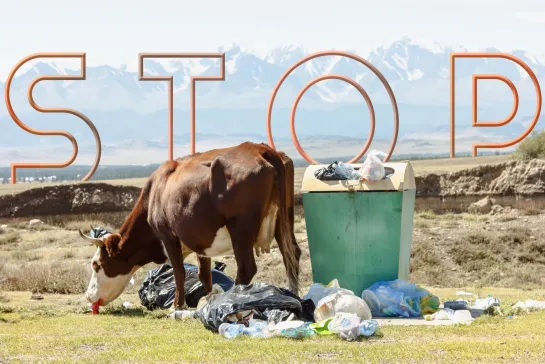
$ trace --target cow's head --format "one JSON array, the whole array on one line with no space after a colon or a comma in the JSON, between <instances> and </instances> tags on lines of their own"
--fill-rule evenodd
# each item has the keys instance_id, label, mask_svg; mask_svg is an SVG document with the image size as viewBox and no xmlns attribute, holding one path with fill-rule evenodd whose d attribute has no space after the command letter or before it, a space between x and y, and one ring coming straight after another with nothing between
<instances>
[{"instance_id":1,"label":"cow's head","mask_svg":"<svg viewBox=\"0 0 545 364\"><path fill-rule=\"evenodd\" d=\"M85 296L90 303L104 306L111 302L121 295L131 278L134 272L139 268L131 255L131 249L122 249L125 242L119 233L109 233L100 238L96 238L84 235L80 230L79 232L81 237L95 245L97 249L91 261L92 275Z\"/></svg>"}]
</instances>

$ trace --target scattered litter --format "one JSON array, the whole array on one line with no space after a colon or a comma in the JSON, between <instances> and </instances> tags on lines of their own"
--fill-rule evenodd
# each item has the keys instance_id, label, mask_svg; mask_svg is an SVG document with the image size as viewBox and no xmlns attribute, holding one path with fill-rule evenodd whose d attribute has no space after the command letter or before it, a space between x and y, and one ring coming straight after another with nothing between
<instances>
[{"instance_id":1,"label":"scattered litter","mask_svg":"<svg viewBox=\"0 0 545 364\"><path fill-rule=\"evenodd\" d=\"M33 219L29 221L28 226L30 228L32 228L36 226L43 225L44 223L44 222L38 219Z\"/></svg>"},{"instance_id":2,"label":"scattered litter","mask_svg":"<svg viewBox=\"0 0 545 364\"><path fill-rule=\"evenodd\" d=\"M440 321L444 321L448 320L453 321L459 323L469 323L473 321L473 318L469 310L453 310L449 308L445 308L431 315L424 315L425 320L430 321L435 320Z\"/></svg>"},{"instance_id":3,"label":"scattered litter","mask_svg":"<svg viewBox=\"0 0 545 364\"><path fill-rule=\"evenodd\" d=\"M444 303L444 308L448 308L455 311L458 310L469 310L469 305L467 301L463 300L457 300L455 301L448 301Z\"/></svg>"},{"instance_id":4,"label":"scattered litter","mask_svg":"<svg viewBox=\"0 0 545 364\"><path fill-rule=\"evenodd\" d=\"M362 297L365 301L370 309L373 317L417 317L428 314L433 314L439 310L439 298L433 295L426 290L408 282L399 279L392 281L381 281L374 284L362 292Z\"/></svg>"},{"instance_id":5,"label":"scattered litter","mask_svg":"<svg viewBox=\"0 0 545 364\"><path fill-rule=\"evenodd\" d=\"M469 292L461 291L459 291L455 294L458 296L470 296L470 297L474 296L474 294Z\"/></svg>"},{"instance_id":6,"label":"scattered litter","mask_svg":"<svg viewBox=\"0 0 545 364\"><path fill-rule=\"evenodd\" d=\"M524 302L520 301L513 305L513 308L518 308L527 312L539 310L545 310L545 301L529 300L529 299Z\"/></svg>"},{"instance_id":7,"label":"scattered litter","mask_svg":"<svg viewBox=\"0 0 545 364\"><path fill-rule=\"evenodd\" d=\"M329 329L328 327L329 323L333 320L333 317L320 322L312 323L309 327L314 330L316 334L321 335L331 335L333 334Z\"/></svg>"},{"instance_id":8,"label":"scattered litter","mask_svg":"<svg viewBox=\"0 0 545 364\"><path fill-rule=\"evenodd\" d=\"M329 331L335 334L338 334L342 332L349 331L355 329L359 332L359 326L361 321L359 317L355 314L351 313L346 313L342 312L336 314L333 318L328 325Z\"/></svg>"},{"instance_id":9,"label":"scattered litter","mask_svg":"<svg viewBox=\"0 0 545 364\"><path fill-rule=\"evenodd\" d=\"M135 281L134 282L134 277L131 277L130 281L129 281L131 285L134 285Z\"/></svg>"},{"instance_id":10,"label":"scattered litter","mask_svg":"<svg viewBox=\"0 0 545 364\"><path fill-rule=\"evenodd\" d=\"M304 323L304 324L297 327L295 327L284 329L280 332L282 336L291 338L300 339L307 337L309 337L315 335L314 331L309 327L309 323Z\"/></svg>"},{"instance_id":11,"label":"scattered litter","mask_svg":"<svg viewBox=\"0 0 545 364\"><path fill-rule=\"evenodd\" d=\"M237 337L243 334L245 327L245 326L241 324L224 323L219 326L218 331L220 335L228 339L232 339Z\"/></svg>"},{"instance_id":12,"label":"scattered litter","mask_svg":"<svg viewBox=\"0 0 545 364\"><path fill-rule=\"evenodd\" d=\"M343 339L347 341L352 341L356 340L360 336L368 337L373 336L376 332L379 325L377 321L373 320L363 320L359 325L348 330L343 331L338 334Z\"/></svg>"},{"instance_id":13,"label":"scattered litter","mask_svg":"<svg viewBox=\"0 0 545 364\"><path fill-rule=\"evenodd\" d=\"M248 327L244 329L244 334L249 336L253 338L267 338L271 336L269 332L268 326L268 322L267 321L259 320L255 320L253 319L248 321Z\"/></svg>"},{"instance_id":14,"label":"scattered litter","mask_svg":"<svg viewBox=\"0 0 545 364\"><path fill-rule=\"evenodd\" d=\"M379 326L378 322L375 320L364 320L360 325L360 334L366 337L368 337L373 336L376 332Z\"/></svg>"},{"instance_id":15,"label":"scattered litter","mask_svg":"<svg viewBox=\"0 0 545 364\"><path fill-rule=\"evenodd\" d=\"M195 318L195 310L176 310L178 311L174 311L171 315L170 313L169 318L177 320L184 320L188 318Z\"/></svg>"},{"instance_id":16,"label":"scattered litter","mask_svg":"<svg viewBox=\"0 0 545 364\"><path fill-rule=\"evenodd\" d=\"M123 303L123 307L126 309L128 309L134 306L133 305L133 304L129 302L128 303L127 301Z\"/></svg>"},{"instance_id":17,"label":"scattered litter","mask_svg":"<svg viewBox=\"0 0 545 364\"><path fill-rule=\"evenodd\" d=\"M351 291L347 292L342 291L334 293L323 298L319 301L314 312L314 318L316 322L323 321L331 317L333 317L338 313L351 313L356 315L362 320L366 320L371 319L371 312L368 306L364 300L356 296Z\"/></svg>"},{"instance_id":18,"label":"scattered litter","mask_svg":"<svg viewBox=\"0 0 545 364\"><path fill-rule=\"evenodd\" d=\"M476 299L474 304L473 304L471 308L473 309L486 311L493 307L499 307L500 305L500 300L496 298L492 297L488 296L490 297L480 299Z\"/></svg>"},{"instance_id":19,"label":"scattered litter","mask_svg":"<svg viewBox=\"0 0 545 364\"><path fill-rule=\"evenodd\" d=\"M158 308L161 309L167 309L171 307L174 301L176 288L173 270L171 266L163 263L160 267L150 270L147 274L138 292L142 305L151 310ZM186 271L186 277L184 283L184 295L187 306L193 308L197 307L199 300L207 294L205 288L198 278L198 268L196 265L184 263ZM216 263L216 268L212 268L212 280L213 284L219 284L225 292L234 285L234 281L219 269L216 269L219 263Z\"/></svg>"}]
</instances>

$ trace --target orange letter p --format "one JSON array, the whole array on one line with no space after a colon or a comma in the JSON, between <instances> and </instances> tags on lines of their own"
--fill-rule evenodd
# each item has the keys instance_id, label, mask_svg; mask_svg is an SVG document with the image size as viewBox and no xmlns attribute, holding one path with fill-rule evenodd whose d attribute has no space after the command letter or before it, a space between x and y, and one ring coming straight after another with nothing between
<instances>
[{"instance_id":1,"label":"orange letter p","mask_svg":"<svg viewBox=\"0 0 545 364\"><path fill-rule=\"evenodd\" d=\"M480 74L472 76L472 104L473 118L472 125L475 127L496 127L505 125L512 121L517 112L519 104L519 97L515 86L510 80L503 76L499 75L487 75ZM536 90L537 104L536 111L533 120L524 132L517 138L508 142L492 144L488 143L477 144L473 144L472 151L474 157L477 156L477 150L480 148L506 148L522 141L525 137L529 135L537 123L540 114L542 103L542 98L539 83L533 71L520 59L511 55L502 53L488 53L484 52L466 53L456 53L451 53L450 62L450 73L451 91L450 108L451 147L450 154L451 158L455 158L455 58L501 58L510 60L516 63L524 69L529 75L534 84ZM502 121L494 122L479 122L477 112L477 90L478 80L488 79L499 80L507 84L513 93L514 101L513 109L510 115Z\"/></svg>"}]
</instances>

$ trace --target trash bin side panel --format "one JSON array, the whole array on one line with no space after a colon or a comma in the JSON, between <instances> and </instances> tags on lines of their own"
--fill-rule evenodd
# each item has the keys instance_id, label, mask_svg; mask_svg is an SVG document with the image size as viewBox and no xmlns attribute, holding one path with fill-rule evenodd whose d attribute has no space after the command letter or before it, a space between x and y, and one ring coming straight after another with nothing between
<instances>
[{"instance_id":1,"label":"trash bin side panel","mask_svg":"<svg viewBox=\"0 0 545 364\"><path fill-rule=\"evenodd\" d=\"M358 193L358 199L362 201L357 203L358 210L358 227L357 232L358 242L355 253L358 258L354 271L353 289L355 294L360 295L362 291L378 281L394 280L398 278L400 246L403 192L372 192L370 193Z\"/></svg>"},{"instance_id":2,"label":"trash bin side panel","mask_svg":"<svg viewBox=\"0 0 545 364\"><path fill-rule=\"evenodd\" d=\"M400 246L399 265L399 278L407 281L409 280L410 266L410 258L411 252L415 204L416 190L414 189L403 191L403 202L401 226Z\"/></svg>"},{"instance_id":3,"label":"trash bin side panel","mask_svg":"<svg viewBox=\"0 0 545 364\"><path fill-rule=\"evenodd\" d=\"M398 278L403 192L357 192L353 193L303 193L303 200L310 256L314 282L326 284L337 278L341 287L349 289L358 295L366 288L380 280L392 280Z\"/></svg>"},{"instance_id":4,"label":"trash bin side panel","mask_svg":"<svg viewBox=\"0 0 545 364\"><path fill-rule=\"evenodd\" d=\"M334 279L338 279L341 286L346 288L346 283L351 280L356 259L354 248L356 240L356 209L354 205L356 201L354 193L305 193L302 195L304 208L306 226L313 277L315 283L327 284Z\"/></svg>"}]
</instances>

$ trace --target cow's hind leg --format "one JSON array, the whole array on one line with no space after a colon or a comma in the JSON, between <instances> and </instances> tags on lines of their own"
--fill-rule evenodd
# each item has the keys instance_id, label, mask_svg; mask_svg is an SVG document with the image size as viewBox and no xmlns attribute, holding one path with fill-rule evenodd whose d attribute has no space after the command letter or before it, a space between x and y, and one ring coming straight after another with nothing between
<instances>
[{"instance_id":1,"label":"cow's hind leg","mask_svg":"<svg viewBox=\"0 0 545 364\"><path fill-rule=\"evenodd\" d=\"M239 221L232 221L232 223L227 225L231 237L233 249L237 266L237 274L235 284L249 285L257 272L257 268L253 248L257 235L257 229L250 228L254 226L260 228L256 221Z\"/></svg>"},{"instance_id":2,"label":"cow's hind leg","mask_svg":"<svg viewBox=\"0 0 545 364\"><path fill-rule=\"evenodd\" d=\"M212 290L212 281L211 262L211 258L203 257L198 256L199 270L199 279L205 288L207 293L210 293Z\"/></svg>"}]
</instances>

